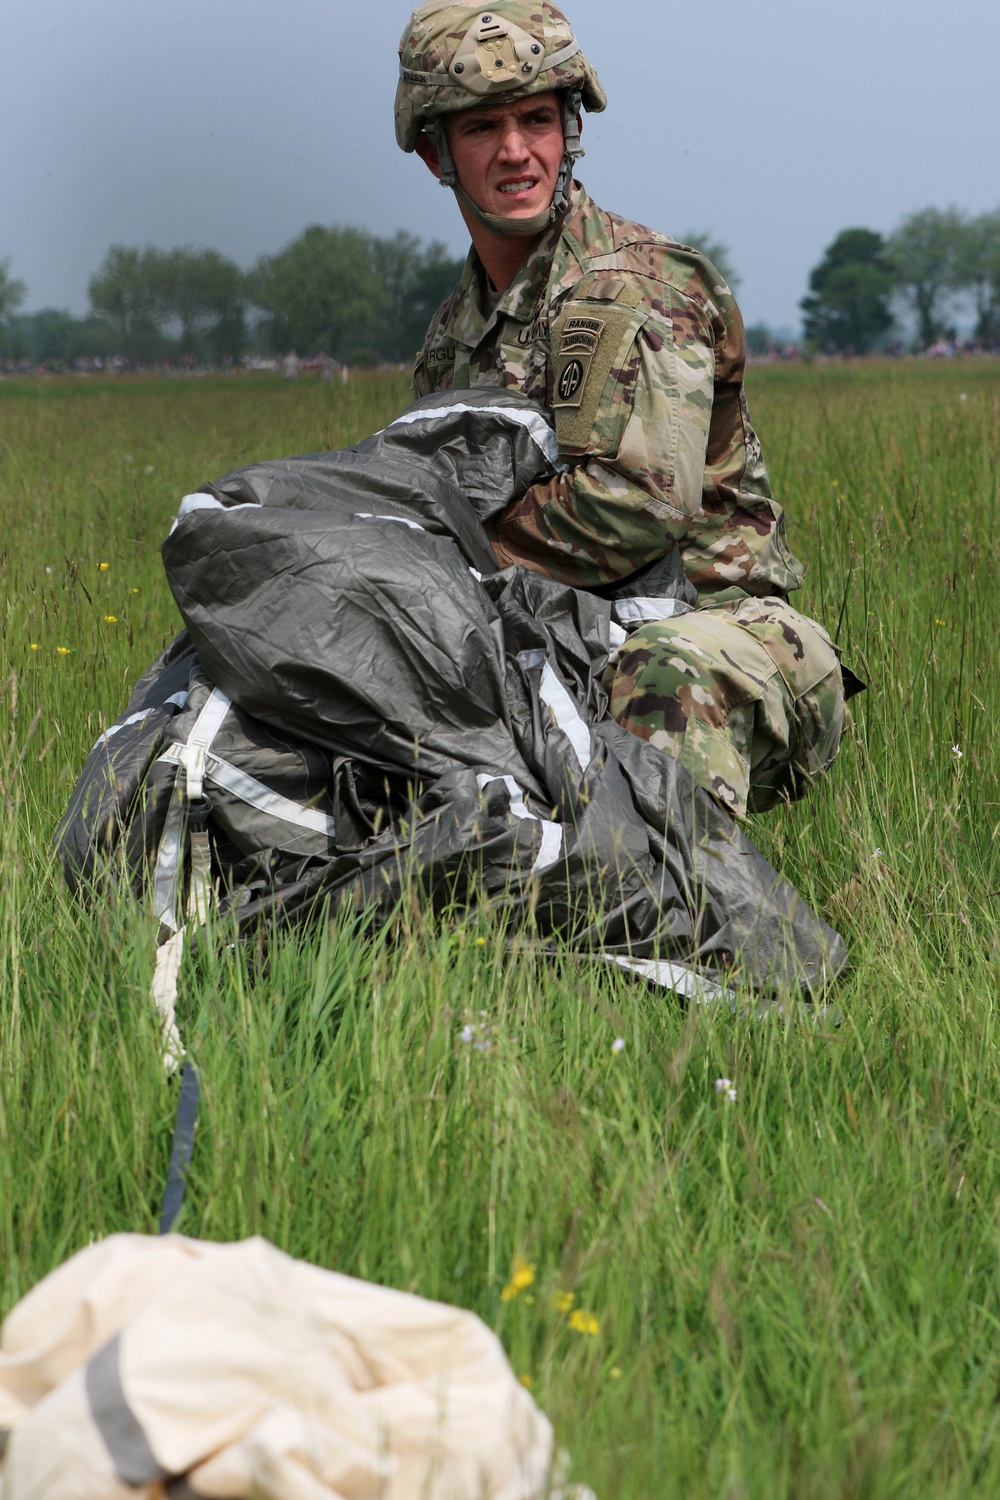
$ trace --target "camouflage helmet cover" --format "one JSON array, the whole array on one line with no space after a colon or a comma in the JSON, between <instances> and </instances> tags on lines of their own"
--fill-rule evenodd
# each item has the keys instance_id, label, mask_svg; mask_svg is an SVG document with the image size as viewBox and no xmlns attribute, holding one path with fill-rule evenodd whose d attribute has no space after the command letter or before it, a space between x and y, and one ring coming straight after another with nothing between
<instances>
[{"instance_id":1,"label":"camouflage helmet cover","mask_svg":"<svg viewBox=\"0 0 1000 1500\"><path fill-rule=\"evenodd\" d=\"M606 96L595 71L576 42L569 21L551 0L501 0L483 5L479 0L425 0L412 14L399 44L400 74L395 103L396 138L403 151L412 152L422 128L445 114L473 107L498 93L510 101L553 90L576 91L589 111L600 112L606 107Z\"/></svg>"}]
</instances>

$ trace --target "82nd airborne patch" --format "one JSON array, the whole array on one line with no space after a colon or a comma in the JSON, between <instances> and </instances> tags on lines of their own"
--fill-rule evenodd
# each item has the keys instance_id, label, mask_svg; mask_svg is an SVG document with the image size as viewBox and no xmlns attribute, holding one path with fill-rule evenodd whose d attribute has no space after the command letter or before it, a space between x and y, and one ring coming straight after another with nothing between
<instances>
[{"instance_id":1,"label":"82nd airborne patch","mask_svg":"<svg viewBox=\"0 0 1000 1500\"><path fill-rule=\"evenodd\" d=\"M630 306L581 299L567 302L553 324L549 376L551 383L550 399L561 454L574 455L589 453L616 453L630 408L634 376L630 385L622 386L616 378L625 371L632 347L645 318Z\"/></svg>"},{"instance_id":2,"label":"82nd airborne patch","mask_svg":"<svg viewBox=\"0 0 1000 1500\"><path fill-rule=\"evenodd\" d=\"M574 315L567 318L559 327L555 352L556 364L554 383L554 404L579 407L582 402L591 365L605 327L606 319L595 316Z\"/></svg>"}]
</instances>

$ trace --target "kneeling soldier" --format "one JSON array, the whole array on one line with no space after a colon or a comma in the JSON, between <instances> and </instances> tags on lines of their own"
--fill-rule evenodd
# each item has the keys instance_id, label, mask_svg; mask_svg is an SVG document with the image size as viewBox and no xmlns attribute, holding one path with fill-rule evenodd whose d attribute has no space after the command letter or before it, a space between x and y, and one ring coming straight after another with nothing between
<instances>
[{"instance_id":1,"label":"kneeling soldier","mask_svg":"<svg viewBox=\"0 0 1000 1500\"><path fill-rule=\"evenodd\" d=\"M497 558L612 597L629 635L604 675L612 712L619 723L681 760L693 777L738 816L802 795L838 754L845 691L837 653L825 631L786 602L804 574L785 540L783 511L774 499L744 393L745 340L741 315L722 277L701 253L598 208L572 173L580 148L581 110L603 111L607 99L567 20L550 0L505 0L484 9L462 0L427 0L413 12L402 39L395 113L397 140L455 192L473 243L462 278L431 323L413 375L417 394L485 386L513 388L553 411L564 472L512 503L492 525L491 540Z\"/></svg>"}]
</instances>

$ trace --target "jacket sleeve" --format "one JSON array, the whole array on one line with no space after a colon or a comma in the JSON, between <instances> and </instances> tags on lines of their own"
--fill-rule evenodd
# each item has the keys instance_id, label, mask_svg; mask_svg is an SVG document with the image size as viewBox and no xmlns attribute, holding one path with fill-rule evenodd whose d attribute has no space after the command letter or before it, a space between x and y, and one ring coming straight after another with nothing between
<instances>
[{"instance_id":1,"label":"jacket sleeve","mask_svg":"<svg viewBox=\"0 0 1000 1500\"><path fill-rule=\"evenodd\" d=\"M582 588L612 583L679 546L686 573L700 595L737 587L752 595L784 594L800 585L802 570L784 542L782 511L773 498L743 389L745 354L743 326L736 304L706 261L695 260L715 278L714 297L651 279L629 284L625 292L632 309L615 307L610 318L604 304L569 299L553 322L550 361L551 402L568 471L528 491L498 518L492 540L499 562L517 562ZM603 364L594 351L584 373L582 398L566 373L584 339L585 307L615 347Z\"/></svg>"}]
</instances>

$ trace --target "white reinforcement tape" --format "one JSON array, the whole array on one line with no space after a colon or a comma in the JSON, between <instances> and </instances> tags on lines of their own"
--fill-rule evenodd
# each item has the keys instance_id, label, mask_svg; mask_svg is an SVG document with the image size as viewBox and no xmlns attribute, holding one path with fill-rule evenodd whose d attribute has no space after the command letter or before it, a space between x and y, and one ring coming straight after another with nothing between
<instances>
[{"instance_id":1,"label":"white reinforcement tape","mask_svg":"<svg viewBox=\"0 0 1000 1500\"><path fill-rule=\"evenodd\" d=\"M434 423L457 414L463 414L501 416L525 428L539 449L553 467L566 467L559 462L559 452L555 431L538 412L514 407L489 406L483 407L458 401L449 406L405 412L395 419L385 430L390 432L393 427L418 423Z\"/></svg>"},{"instance_id":2,"label":"white reinforcement tape","mask_svg":"<svg viewBox=\"0 0 1000 1500\"><path fill-rule=\"evenodd\" d=\"M531 867L530 874L537 874L552 866L561 854L563 833L561 825L551 821L539 818L527 809L523 791L514 778L509 775L492 776L482 773L477 775L477 783L481 789L498 781L504 785L508 793L510 812L515 818L539 823L541 833L539 850Z\"/></svg>"},{"instance_id":3,"label":"white reinforcement tape","mask_svg":"<svg viewBox=\"0 0 1000 1500\"><path fill-rule=\"evenodd\" d=\"M539 693L542 700L551 710L558 728L564 733L569 741L582 771L586 771L592 759L592 747L590 731L571 695L550 665L546 663L542 671Z\"/></svg>"}]
</instances>

